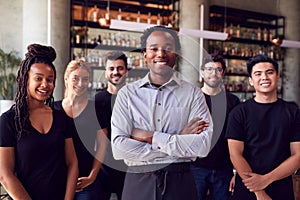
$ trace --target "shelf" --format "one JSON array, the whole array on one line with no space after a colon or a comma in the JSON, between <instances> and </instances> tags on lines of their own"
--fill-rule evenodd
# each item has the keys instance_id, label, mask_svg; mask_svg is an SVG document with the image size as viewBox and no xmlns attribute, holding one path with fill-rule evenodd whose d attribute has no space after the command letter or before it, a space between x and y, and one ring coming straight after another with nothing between
<instances>
[{"instance_id":1,"label":"shelf","mask_svg":"<svg viewBox=\"0 0 300 200\"><path fill-rule=\"evenodd\" d=\"M71 59L85 58L91 66L92 72L92 79L90 88L90 92L93 93L95 89L101 89L108 85L105 76L105 71L104 62L105 54L109 51L122 51L127 57L128 67L131 67L128 73L127 82L131 82L139 79L145 76L150 69L144 68L146 65L142 55L140 45L138 42L142 33L135 31L110 29L109 26L112 19L119 19L121 13L121 20L136 22L156 24L160 22L163 25L171 24L176 29L179 25L179 14L180 0L112 0L108 1L92 0L70 0L71 5L70 34L71 38L70 45L70 51ZM106 9L108 5L109 10Z\"/></svg>"},{"instance_id":2,"label":"shelf","mask_svg":"<svg viewBox=\"0 0 300 200\"><path fill-rule=\"evenodd\" d=\"M260 54L264 54L278 61L282 61L284 57L284 49L281 48L272 44L270 40L277 36L284 38L285 30L285 17L250 11L214 5L210 6L209 23L210 30L215 31L222 32L226 31L229 35L228 39L224 41L216 41L210 40L208 44L209 46L209 53L221 53L227 61L227 71L224 78L225 85L227 90L235 94L243 101L254 96L255 97L254 88L249 85L246 65L246 61L255 55ZM282 89L278 89L278 94L282 94ZM282 78L279 84L282 86L283 80Z\"/></svg>"},{"instance_id":3,"label":"shelf","mask_svg":"<svg viewBox=\"0 0 300 200\"><path fill-rule=\"evenodd\" d=\"M130 47L117 46L105 45L101 45L85 43L80 43L82 44L71 44L71 48L81 48L92 49L99 50L116 51L120 51L133 52L137 52L137 53L141 52L141 50L140 48Z\"/></svg>"},{"instance_id":4,"label":"shelf","mask_svg":"<svg viewBox=\"0 0 300 200\"><path fill-rule=\"evenodd\" d=\"M240 24L242 26L250 28L256 28L260 26L262 28L270 28L274 29L280 27L284 27L285 17L263 13L256 12L247 10L243 10L234 8L218 6L216 5L212 5L214 6L210 6L210 15L211 13L210 19L216 22L224 24L226 17L226 21L232 23L236 24ZM225 13L227 13L226 15L225 17Z\"/></svg>"},{"instance_id":5,"label":"shelf","mask_svg":"<svg viewBox=\"0 0 300 200\"><path fill-rule=\"evenodd\" d=\"M273 44L269 41L257 40L250 39L240 38L233 37L228 40L225 40L225 42L233 42L237 43L250 44L255 44L267 46L268 46Z\"/></svg>"},{"instance_id":6,"label":"shelf","mask_svg":"<svg viewBox=\"0 0 300 200\"><path fill-rule=\"evenodd\" d=\"M114 10L116 11L120 8L125 12L130 12L135 13L139 10L141 14L146 14L151 13L151 15L156 15L160 14L163 18L163 16L171 16L174 10L171 9L171 7L175 7L174 4L180 0L142 0L138 1L134 0L125 1L117 0L110 0L109 5L110 10ZM92 7L96 4L98 8L102 9L106 9L108 3L107 1L91 0L71 0L71 4L74 5ZM157 7L152 6L148 6L149 2L151 4L155 4L156 6Z\"/></svg>"}]
</instances>

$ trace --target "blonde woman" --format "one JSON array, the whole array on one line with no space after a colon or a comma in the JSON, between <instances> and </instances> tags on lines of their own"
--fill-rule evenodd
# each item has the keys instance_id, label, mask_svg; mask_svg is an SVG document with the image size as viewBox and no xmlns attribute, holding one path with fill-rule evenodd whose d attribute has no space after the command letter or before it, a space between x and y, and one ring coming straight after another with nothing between
<instances>
[{"instance_id":1,"label":"blonde woman","mask_svg":"<svg viewBox=\"0 0 300 200\"><path fill-rule=\"evenodd\" d=\"M103 181L101 181L101 176L99 172L101 168L102 163L106 146L107 122L100 120L100 125L96 117L94 101L88 99L88 87L90 80L90 68L83 60L72 60L68 64L64 74L65 90L64 100L55 102L55 108L58 109L64 110L67 115L71 118L73 118L74 124L73 138L76 154L78 159L79 173L75 197L76 200L87 199L91 200L96 199L102 199L102 193L104 192L103 185Z\"/></svg>"}]
</instances>

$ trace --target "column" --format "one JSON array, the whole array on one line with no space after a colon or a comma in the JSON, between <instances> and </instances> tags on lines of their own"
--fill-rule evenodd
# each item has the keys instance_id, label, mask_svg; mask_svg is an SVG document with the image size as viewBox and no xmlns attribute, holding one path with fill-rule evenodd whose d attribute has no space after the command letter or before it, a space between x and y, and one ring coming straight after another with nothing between
<instances>
[{"instance_id":1,"label":"column","mask_svg":"<svg viewBox=\"0 0 300 200\"><path fill-rule=\"evenodd\" d=\"M285 100L290 101L295 101L300 107L300 53L300 49L290 48L286 48L284 60L284 68L285 70L283 74L283 96ZM286 18L286 22L285 39L290 40L300 41L300 19L299 15L300 5L298 0L290 0L288 1L280 1L280 15L285 16Z\"/></svg>"},{"instance_id":2,"label":"column","mask_svg":"<svg viewBox=\"0 0 300 200\"><path fill-rule=\"evenodd\" d=\"M180 36L182 47L182 58L181 63L179 66L179 70L184 79L194 84L199 84L198 79L199 81L199 59L200 53L199 42L199 38L191 38L190 36L182 35ZM208 12L209 6L208 8L207 0L180 0L180 28L199 29L200 27L200 4L203 3L205 4L205 19L208 19ZM204 29L208 29L204 25ZM207 22L204 23L207 24Z\"/></svg>"},{"instance_id":3,"label":"column","mask_svg":"<svg viewBox=\"0 0 300 200\"><path fill-rule=\"evenodd\" d=\"M57 74L56 81L56 85L54 95L55 100L62 99L64 90L63 74L66 66L70 58L69 52L70 50L69 42L70 32L70 0L24 0L23 3L23 56L27 50L27 46L32 43L37 43L52 46L56 49L57 57L54 63L56 67Z\"/></svg>"}]
</instances>

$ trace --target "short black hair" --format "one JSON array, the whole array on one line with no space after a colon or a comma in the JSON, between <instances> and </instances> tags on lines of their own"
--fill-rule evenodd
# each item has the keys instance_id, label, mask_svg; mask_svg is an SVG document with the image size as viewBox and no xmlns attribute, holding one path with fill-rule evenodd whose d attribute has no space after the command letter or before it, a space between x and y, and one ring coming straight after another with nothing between
<instances>
[{"instance_id":1,"label":"short black hair","mask_svg":"<svg viewBox=\"0 0 300 200\"><path fill-rule=\"evenodd\" d=\"M175 43L175 47L177 55L179 55L181 51L181 47L180 40L176 31L168 27L159 25L160 26L153 26L149 28L146 29L143 33L140 39L141 39L141 51L144 52L146 51L146 43L149 36L152 32L158 31L167 32L171 34L171 35L174 39Z\"/></svg>"},{"instance_id":2,"label":"short black hair","mask_svg":"<svg viewBox=\"0 0 300 200\"><path fill-rule=\"evenodd\" d=\"M252 70L254 65L256 65L258 63L264 62L271 63L273 66L277 74L278 72L278 65L277 61L276 61L273 59L267 56L262 54L257 54L259 55L256 55L249 59L246 64L247 65L247 69L249 77L251 77Z\"/></svg>"},{"instance_id":3,"label":"short black hair","mask_svg":"<svg viewBox=\"0 0 300 200\"><path fill-rule=\"evenodd\" d=\"M127 57L123 52L119 51L110 51L112 52L108 52L105 57L105 65L108 59L109 60L123 60L123 61L125 64L126 69L128 70Z\"/></svg>"},{"instance_id":4,"label":"short black hair","mask_svg":"<svg viewBox=\"0 0 300 200\"><path fill-rule=\"evenodd\" d=\"M201 69L204 69L204 67L207 63L212 62L217 62L221 63L223 71L224 73L226 69L226 64L224 59L222 55L220 54L211 54L207 56L204 59L203 63L201 67Z\"/></svg>"}]
</instances>

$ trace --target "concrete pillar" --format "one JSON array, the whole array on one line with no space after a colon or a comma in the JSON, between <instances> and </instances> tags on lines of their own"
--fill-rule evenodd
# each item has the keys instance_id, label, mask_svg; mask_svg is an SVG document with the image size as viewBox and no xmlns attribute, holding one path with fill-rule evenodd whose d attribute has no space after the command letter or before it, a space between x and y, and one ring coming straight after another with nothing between
<instances>
[{"instance_id":1,"label":"concrete pillar","mask_svg":"<svg viewBox=\"0 0 300 200\"><path fill-rule=\"evenodd\" d=\"M199 38L192 38L185 35L180 36L182 47L182 58L181 63L179 67L179 70L184 79L194 84L198 84L199 76L199 56L200 52L199 43ZM205 4L205 12L207 16L203 17L208 20L208 11L209 7L207 5L206 0L180 0L180 28L199 29L200 27L200 4L203 3ZM207 30L207 27L203 28Z\"/></svg>"},{"instance_id":2,"label":"concrete pillar","mask_svg":"<svg viewBox=\"0 0 300 200\"><path fill-rule=\"evenodd\" d=\"M285 69L283 75L283 96L285 100L292 101L296 102L300 107L300 49L290 48L286 48L286 51L284 59L284 67ZM299 15L300 5L298 0L290 0L288 1L280 1L280 15L285 16L286 18L286 24L285 39L290 40L300 41L300 20Z\"/></svg>"},{"instance_id":3,"label":"concrete pillar","mask_svg":"<svg viewBox=\"0 0 300 200\"><path fill-rule=\"evenodd\" d=\"M60 100L63 96L64 87L63 78L63 73L66 66L68 62L70 57L69 53L70 49L69 43L70 31L70 0L24 0L23 3L23 56L27 50L27 46L32 43L36 43L53 46L56 49L57 57L54 63L56 67L57 72L56 87L54 93L55 100Z\"/></svg>"}]
</instances>

